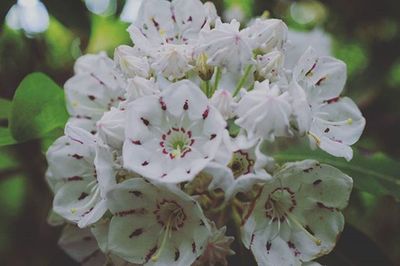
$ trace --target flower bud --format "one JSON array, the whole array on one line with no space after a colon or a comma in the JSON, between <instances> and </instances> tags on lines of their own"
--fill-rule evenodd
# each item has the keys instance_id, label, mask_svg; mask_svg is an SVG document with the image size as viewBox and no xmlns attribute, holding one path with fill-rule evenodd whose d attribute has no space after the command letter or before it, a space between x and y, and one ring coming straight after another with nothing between
<instances>
[{"instance_id":1,"label":"flower bud","mask_svg":"<svg viewBox=\"0 0 400 266\"><path fill-rule=\"evenodd\" d=\"M125 138L125 111L115 108L111 108L110 112L106 112L102 118L97 124L99 135L102 140L108 145L112 147L117 149L121 148Z\"/></svg>"},{"instance_id":2,"label":"flower bud","mask_svg":"<svg viewBox=\"0 0 400 266\"><path fill-rule=\"evenodd\" d=\"M214 73L214 67L207 64L208 57L207 56L205 53L201 53L198 57L196 63L196 71L202 80L207 81L211 80L212 77Z\"/></svg>"},{"instance_id":3,"label":"flower bud","mask_svg":"<svg viewBox=\"0 0 400 266\"><path fill-rule=\"evenodd\" d=\"M234 115L233 108L235 103L232 96L230 92L226 90L219 90L217 91L216 91L211 99L211 104L216 108L217 108L225 120L226 120L233 117Z\"/></svg>"}]
</instances>

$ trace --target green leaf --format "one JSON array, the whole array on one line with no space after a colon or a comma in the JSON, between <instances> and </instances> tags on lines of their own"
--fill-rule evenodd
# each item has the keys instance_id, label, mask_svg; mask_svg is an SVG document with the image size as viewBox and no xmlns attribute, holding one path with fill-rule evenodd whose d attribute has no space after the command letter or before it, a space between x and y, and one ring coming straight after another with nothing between
<instances>
[{"instance_id":1,"label":"green leaf","mask_svg":"<svg viewBox=\"0 0 400 266\"><path fill-rule=\"evenodd\" d=\"M27 76L22 82L16 91L12 105L10 120L10 128L12 136L18 141L21 142L42 137L46 135L50 132L58 128L63 128L69 117L65 105L65 100L63 90L47 76L41 73L34 73Z\"/></svg>"},{"instance_id":2,"label":"green leaf","mask_svg":"<svg viewBox=\"0 0 400 266\"><path fill-rule=\"evenodd\" d=\"M14 217L18 215L21 210L22 205L23 205L26 194L27 182L26 178L23 176L15 176L10 178L9 178L0 182L0 206L4 215L7 217Z\"/></svg>"},{"instance_id":3,"label":"green leaf","mask_svg":"<svg viewBox=\"0 0 400 266\"><path fill-rule=\"evenodd\" d=\"M0 170L4 170L16 168L19 164L17 160L14 157L10 150L6 149L7 148L3 148L1 149L0 150Z\"/></svg>"},{"instance_id":4,"label":"green leaf","mask_svg":"<svg viewBox=\"0 0 400 266\"><path fill-rule=\"evenodd\" d=\"M352 161L348 162L341 158L337 158L330 155L321 150L312 150L308 147L304 145L300 145L288 149L275 155L276 160L281 163L289 161L298 161L308 159L313 159L336 167L353 178L354 182L354 187L362 191L364 191L377 196L389 195L394 197L398 201L400 201L400 163L393 160L381 153L365 156L355 149L354 150L354 156Z\"/></svg>"},{"instance_id":5,"label":"green leaf","mask_svg":"<svg viewBox=\"0 0 400 266\"><path fill-rule=\"evenodd\" d=\"M4 99L0 98L0 119L8 119L11 108L11 101Z\"/></svg>"},{"instance_id":6,"label":"green leaf","mask_svg":"<svg viewBox=\"0 0 400 266\"><path fill-rule=\"evenodd\" d=\"M12 136L8 128L6 128L0 127L0 147L2 146L6 146L11 145L16 143L16 142Z\"/></svg>"}]
</instances>

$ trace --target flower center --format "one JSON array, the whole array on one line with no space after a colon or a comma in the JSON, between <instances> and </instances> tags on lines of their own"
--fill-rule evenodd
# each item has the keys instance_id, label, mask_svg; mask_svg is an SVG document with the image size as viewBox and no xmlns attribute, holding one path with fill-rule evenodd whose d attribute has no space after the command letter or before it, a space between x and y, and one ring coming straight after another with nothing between
<instances>
[{"instance_id":1,"label":"flower center","mask_svg":"<svg viewBox=\"0 0 400 266\"><path fill-rule=\"evenodd\" d=\"M252 160L247 152L242 151L238 151L233 154L231 161L228 165L228 166L232 171L235 178L236 179L241 176L247 174L251 172L254 165L254 160Z\"/></svg>"},{"instance_id":2,"label":"flower center","mask_svg":"<svg viewBox=\"0 0 400 266\"><path fill-rule=\"evenodd\" d=\"M266 216L274 222L278 221L283 222L287 217L288 213L291 213L297 204L295 198L295 194L288 188L278 188L271 193L265 205Z\"/></svg>"},{"instance_id":3,"label":"flower center","mask_svg":"<svg viewBox=\"0 0 400 266\"><path fill-rule=\"evenodd\" d=\"M193 149L191 147L195 141L192 137L191 131L187 131L183 128L173 128L161 136L162 138L160 144L162 148L162 153L169 156L172 159L178 158L182 158Z\"/></svg>"},{"instance_id":4,"label":"flower center","mask_svg":"<svg viewBox=\"0 0 400 266\"><path fill-rule=\"evenodd\" d=\"M164 231L162 240L157 251L150 259L155 262L158 260L162 253L168 240L171 236L171 231L177 231L183 227L186 219L186 215L182 207L176 202L172 200L167 200L165 199L157 204L157 208L154 213L158 222L162 227Z\"/></svg>"},{"instance_id":5,"label":"flower center","mask_svg":"<svg viewBox=\"0 0 400 266\"><path fill-rule=\"evenodd\" d=\"M282 188L278 188L271 193L265 205L265 216L273 222L278 222L278 230L276 236L279 234L280 228L281 223L286 221L289 227L293 227L304 232L310 239L312 239L317 246L321 246L321 240L316 237L311 233L307 229L296 217L292 212L296 208L297 204L294 191L293 193L289 188L284 187ZM276 237L274 236L272 239Z\"/></svg>"},{"instance_id":6,"label":"flower center","mask_svg":"<svg viewBox=\"0 0 400 266\"><path fill-rule=\"evenodd\" d=\"M186 215L183 209L179 204L172 200L162 200L164 201L157 203L157 209L153 212L156 216L158 223L164 227L167 230L172 229L170 230L176 231L183 227L186 219Z\"/></svg>"}]
</instances>

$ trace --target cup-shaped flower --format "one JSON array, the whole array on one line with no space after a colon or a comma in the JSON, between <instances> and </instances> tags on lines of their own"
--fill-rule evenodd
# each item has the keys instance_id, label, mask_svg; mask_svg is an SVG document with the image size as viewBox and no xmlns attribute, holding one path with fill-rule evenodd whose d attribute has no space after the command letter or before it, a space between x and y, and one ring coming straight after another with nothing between
<instances>
[{"instance_id":1,"label":"cup-shaped flower","mask_svg":"<svg viewBox=\"0 0 400 266\"><path fill-rule=\"evenodd\" d=\"M267 80L260 83L256 81L254 90L251 91L245 94L239 102L236 112L239 118L234 122L247 131L249 138L261 138L272 141L277 137L291 136L292 134L289 123L292 110L289 93L285 92L282 93L280 89L277 85L270 86L269 81Z\"/></svg>"},{"instance_id":2,"label":"cup-shaped flower","mask_svg":"<svg viewBox=\"0 0 400 266\"><path fill-rule=\"evenodd\" d=\"M75 75L65 83L65 89L67 108L71 116L70 122L75 125L83 128L94 133L96 132L96 122L100 119L102 115L112 107L117 106L120 101L123 100L125 84L118 71L114 67L113 61L104 54L102 53L96 55L86 55L79 59L75 66Z\"/></svg>"},{"instance_id":3,"label":"cup-shaped flower","mask_svg":"<svg viewBox=\"0 0 400 266\"><path fill-rule=\"evenodd\" d=\"M52 176L53 182L57 182L53 207L54 211L65 219L73 223L77 223L79 227L85 227L95 222L101 218L107 209L105 200L102 196L101 187L97 178L97 172L95 167L96 145L95 137L88 132L82 129L67 125L65 134L67 135L58 139L49 149L47 153L47 159Z\"/></svg>"},{"instance_id":4,"label":"cup-shaped flower","mask_svg":"<svg viewBox=\"0 0 400 266\"><path fill-rule=\"evenodd\" d=\"M312 144L317 146L334 156L343 157L349 160L352 158L353 152L350 146L357 142L361 135L365 126L365 119L362 115L357 106L350 98L340 98L342 92L346 81L346 65L341 61L328 56L319 57L313 49L309 48L300 59L293 71L293 78L290 90L291 89L294 98L294 105L301 108L295 108L295 115L297 118L298 127L301 131L306 130ZM299 97L302 93L303 97Z\"/></svg>"},{"instance_id":5,"label":"cup-shaped flower","mask_svg":"<svg viewBox=\"0 0 400 266\"><path fill-rule=\"evenodd\" d=\"M286 25L282 20L276 19L267 19L257 18L251 25L242 31L247 35L247 36L253 49L256 49L264 53L269 53L275 50L282 50L283 46L287 39L288 29Z\"/></svg>"},{"instance_id":6,"label":"cup-shaped flower","mask_svg":"<svg viewBox=\"0 0 400 266\"><path fill-rule=\"evenodd\" d=\"M242 239L246 247L251 249L259 265L302 265L302 262L308 262L329 252L333 249L344 226L344 218L340 211L347 205L352 187L352 179L334 167L319 164L318 162L310 160L296 163L288 163L279 171L275 175L271 182L266 183L244 225Z\"/></svg>"},{"instance_id":7,"label":"cup-shaped flower","mask_svg":"<svg viewBox=\"0 0 400 266\"><path fill-rule=\"evenodd\" d=\"M173 187L155 186L138 177L123 182L112 188L107 194L110 211L113 215L109 230L109 250L114 254L132 263L148 265L177 265L183 266L190 265L202 254L210 234L210 228L197 202L181 191Z\"/></svg>"},{"instance_id":8,"label":"cup-shaped flower","mask_svg":"<svg viewBox=\"0 0 400 266\"><path fill-rule=\"evenodd\" d=\"M151 65L156 74L160 74L171 80L181 78L192 68L190 63L193 55L193 46L197 41L199 31L203 28L207 21L206 12L206 7L198 0L175 0L171 2L164 0L147 0L142 3L139 13L139 18L128 30L137 50L144 55L149 56Z\"/></svg>"},{"instance_id":9,"label":"cup-shaped flower","mask_svg":"<svg viewBox=\"0 0 400 266\"><path fill-rule=\"evenodd\" d=\"M201 36L195 52L199 54L204 53L207 55L208 59L207 63L210 65L223 67L234 73L240 73L249 65L254 63L252 56L253 56L252 49L248 36L240 30L240 23L233 19L230 23L222 23L220 19L217 19L216 24L214 29L210 29L204 28L201 32Z\"/></svg>"},{"instance_id":10,"label":"cup-shaped flower","mask_svg":"<svg viewBox=\"0 0 400 266\"><path fill-rule=\"evenodd\" d=\"M146 96L131 103L127 110L125 142L123 148L124 167L147 178L157 180L161 182L177 183L190 180L202 170L215 156L222 138L226 123L220 114L213 106L209 105L208 100L198 87L190 81L182 81L173 84L158 96Z\"/></svg>"}]
</instances>

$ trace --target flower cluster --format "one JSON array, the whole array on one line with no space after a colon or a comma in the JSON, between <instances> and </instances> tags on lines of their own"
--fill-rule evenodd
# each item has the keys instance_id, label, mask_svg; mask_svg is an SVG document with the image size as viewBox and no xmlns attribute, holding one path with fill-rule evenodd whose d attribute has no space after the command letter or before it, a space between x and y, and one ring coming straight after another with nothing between
<instances>
[{"instance_id":1,"label":"flower cluster","mask_svg":"<svg viewBox=\"0 0 400 266\"><path fill-rule=\"evenodd\" d=\"M297 62L291 69L284 63L288 56L287 27L281 20L257 18L244 28L235 20L228 23L221 22L213 5L195 0L145 0L142 4L137 21L128 29L134 46L122 45L115 50L114 61L104 53L83 56L75 63L75 75L64 85L70 118L63 135L48 149L47 156L49 165L47 178L55 195L51 222L66 225L60 244L73 258L86 265L228 265L227 256L235 254L230 245L234 240L250 249L259 265L311 265L315 259L331 251L345 225L341 209L346 207L352 187L352 179L333 167L310 160L279 164L273 159L279 142L291 143L295 140L308 140L312 149L319 148L332 155L350 160L353 156L351 146L359 139L366 122L353 100L341 96L346 80L346 64L334 58L319 55L310 47L300 58L287 58Z\"/></svg>"}]
</instances>

